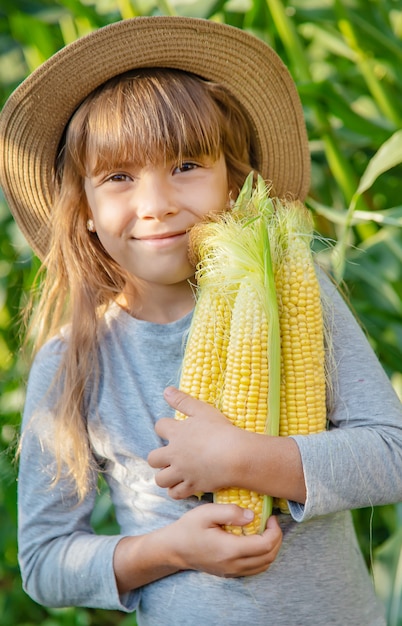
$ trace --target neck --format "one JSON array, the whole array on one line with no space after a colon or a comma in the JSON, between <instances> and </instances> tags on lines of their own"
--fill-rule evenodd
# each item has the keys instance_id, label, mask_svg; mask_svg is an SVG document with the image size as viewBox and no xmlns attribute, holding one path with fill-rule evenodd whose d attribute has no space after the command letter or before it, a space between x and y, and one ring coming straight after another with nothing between
<instances>
[{"instance_id":1,"label":"neck","mask_svg":"<svg viewBox=\"0 0 402 626\"><path fill-rule=\"evenodd\" d=\"M148 285L136 285L134 290L131 285L126 285L125 290L117 297L117 303L132 316L138 319L160 324L165 324L176 321L189 313L194 307L195 302L194 289L188 281L183 282L178 285L168 285L164 286L158 285L153 285L152 288Z\"/></svg>"}]
</instances>

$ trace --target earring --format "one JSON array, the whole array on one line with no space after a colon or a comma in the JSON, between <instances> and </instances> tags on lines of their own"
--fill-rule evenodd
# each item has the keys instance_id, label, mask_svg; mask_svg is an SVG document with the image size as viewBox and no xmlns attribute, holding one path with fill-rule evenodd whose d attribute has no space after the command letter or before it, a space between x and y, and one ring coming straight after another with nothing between
<instances>
[{"instance_id":1,"label":"earring","mask_svg":"<svg viewBox=\"0 0 402 626\"><path fill-rule=\"evenodd\" d=\"M229 209L233 209L235 202L231 196L232 196L232 191L229 191L228 201L228 205L227 205Z\"/></svg>"},{"instance_id":2,"label":"earring","mask_svg":"<svg viewBox=\"0 0 402 626\"><path fill-rule=\"evenodd\" d=\"M88 219L87 222L87 230L90 232L95 232L95 228L94 223L92 219Z\"/></svg>"}]
</instances>

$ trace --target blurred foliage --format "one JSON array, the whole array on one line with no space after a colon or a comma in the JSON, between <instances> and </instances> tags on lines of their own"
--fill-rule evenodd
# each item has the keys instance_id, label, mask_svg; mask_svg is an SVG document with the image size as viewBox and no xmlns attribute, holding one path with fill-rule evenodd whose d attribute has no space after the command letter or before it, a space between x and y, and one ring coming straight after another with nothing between
<instances>
[{"instance_id":1,"label":"blurred foliage","mask_svg":"<svg viewBox=\"0 0 402 626\"><path fill-rule=\"evenodd\" d=\"M160 14L195 16L228 23L253 33L274 47L288 66L298 86L306 115L312 158L312 187L307 203L315 215L318 236L315 245L318 258L347 289L351 305L365 328L372 344L398 393L402 396L402 207L400 198L402 167L402 6L399 0L102 0L3 0L0 7L0 104L31 71L62 46L103 25L129 17ZM28 366L20 355L20 313L38 265L9 215L4 198L0 195L0 518L2 522L0 541L0 621L3 626L59 626L80 626L135 625L135 617L116 612L87 609L53 610L39 607L22 592L17 562L16 527L16 470L14 456ZM377 591L387 607L388 626L402 626L402 504L355 511L354 518L359 540L374 577ZM114 525L107 493L102 492L94 517L95 528L108 533Z\"/></svg>"}]
</instances>

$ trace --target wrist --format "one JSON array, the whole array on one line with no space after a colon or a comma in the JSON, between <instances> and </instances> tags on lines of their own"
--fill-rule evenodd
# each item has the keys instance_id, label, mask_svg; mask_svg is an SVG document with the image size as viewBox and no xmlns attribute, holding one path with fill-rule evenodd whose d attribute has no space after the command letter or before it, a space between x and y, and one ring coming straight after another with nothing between
<instances>
[{"instance_id":1,"label":"wrist","mask_svg":"<svg viewBox=\"0 0 402 626\"><path fill-rule=\"evenodd\" d=\"M169 526L147 534L138 536L128 536L121 539L117 545L115 550L113 564L117 587L120 594L127 592L174 573L180 569L174 562L174 553L171 548L166 532Z\"/></svg>"},{"instance_id":2,"label":"wrist","mask_svg":"<svg viewBox=\"0 0 402 626\"><path fill-rule=\"evenodd\" d=\"M259 457L260 453L260 438L264 435L259 435L236 427L234 437L229 450L229 459L227 463L229 467L228 475L229 481L225 487L236 486L246 489L255 490L256 468L261 466Z\"/></svg>"},{"instance_id":3,"label":"wrist","mask_svg":"<svg viewBox=\"0 0 402 626\"><path fill-rule=\"evenodd\" d=\"M306 489L301 458L297 444L292 438L284 437L277 437L249 432L240 429L235 443L229 452L231 461L225 461L232 467L228 473L231 481L229 486L235 486L271 496L305 503Z\"/></svg>"}]
</instances>

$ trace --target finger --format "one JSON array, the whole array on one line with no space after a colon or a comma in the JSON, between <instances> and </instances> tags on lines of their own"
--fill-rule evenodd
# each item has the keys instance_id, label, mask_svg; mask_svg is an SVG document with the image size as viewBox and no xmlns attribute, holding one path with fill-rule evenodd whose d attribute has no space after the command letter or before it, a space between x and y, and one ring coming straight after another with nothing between
<instances>
[{"instance_id":1,"label":"finger","mask_svg":"<svg viewBox=\"0 0 402 626\"><path fill-rule=\"evenodd\" d=\"M261 534L255 534L237 537L237 539L242 540L242 545L239 541L239 556L247 560L250 558L261 559L261 563L267 563L271 562L276 558L282 543L282 531L275 517L273 518L266 530Z\"/></svg>"},{"instance_id":2,"label":"finger","mask_svg":"<svg viewBox=\"0 0 402 626\"><path fill-rule=\"evenodd\" d=\"M155 477L155 481L158 486L162 488L173 488L180 483L181 479L177 474L175 470L170 466L169 466L162 469L157 473Z\"/></svg>"},{"instance_id":3,"label":"finger","mask_svg":"<svg viewBox=\"0 0 402 626\"><path fill-rule=\"evenodd\" d=\"M155 469L161 469L167 467L169 464L168 455L165 447L161 447L163 448L158 448L153 450L148 454L147 461L150 466Z\"/></svg>"},{"instance_id":4,"label":"finger","mask_svg":"<svg viewBox=\"0 0 402 626\"><path fill-rule=\"evenodd\" d=\"M272 553L264 553L263 555L255 556L248 556L243 558L238 561L236 569L237 571L231 576L230 573L228 577L235 577L255 575L267 570L272 564L276 558L276 554Z\"/></svg>"},{"instance_id":5,"label":"finger","mask_svg":"<svg viewBox=\"0 0 402 626\"><path fill-rule=\"evenodd\" d=\"M265 530L263 534L269 535L273 540L277 540L282 541L282 531L279 524L277 517L275 515L271 515L268 519Z\"/></svg>"},{"instance_id":6,"label":"finger","mask_svg":"<svg viewBox=\"0 0 402 626\"><path fill-rule=\"evenodd\" d=\"M171 407L187 416L193 416L197 411L197 407L200 411L200 404L205 409L208 405L199 400L198 400L174 387L170 386L165 389L164 394L165 399Z\"/></svg>"},{"instance_id":7,"label":"finger","mask_svg":"<svg viewBox=\"0 0 402 626\"><path fill-rule=\"evenodd\" d=\"M194 484L188 481L182 480L173 485L168 488L168 494L172 499L179 500L188 498L192 496L197 496L199 500L201 494L203 492L197 492Z\"/></svg>"},{"instance_id":8,"label":"finger","mask_svg":"<svg viewBox=\"0 0 402 626\"><path fill-rule=\"evenodd\" d=\"M283 535L282 531L277 520L276 516L271 516L268 520L266 527L266 529L263 534L264 539L269 540L269 549L276 553L278 552L282 543Z\"/></svg>"},{"instance_id":9,"label":"finger","mask_svg":"<svg viewBox=\"0 0 402 626\"><path fill-rule=\"evenodd\" d=\"M161 418L156 422L155 429L156 434L162 438L168 441L170 437L170 435L173 431L180 423L180 422L171 418Z\"/></svg>"},{"instance_id":10,"label":"finger","mask_svg":"<svg viewBox=\"0 0 402 626\"><path fill-rule=\"evenodd\" d=\"M269 529L273 531L278 531L279 534L281 534L281 529L277 518L275 515L271 515L267 520L266 529Z\"/></svg>"},{"instance_id":11,"label":"finger","mask_svg":"<svg viewBox=\"0 0 402 626\"><path fill-rule=\"evenodd\" d=\"M242 508L234 504L207 504L202 507L205 517L205 522L209 525L220 525L218 526L229 525L242 526L251 522L254 518L254 514L251 510Z\"/></svg>"},{"instance_id":12,"label":"finger","mask_svg":"<svg viewBox=\"0 0 402 626\"><path fill-rule=\"evenodd\" d=\"M226 572L226 576L233 577L254 575L265 571L270 567L277 557L281 546L281 532L279 538L270 537L269 532L277 534L278 528L274 522L274 528L272 532L271 528L262 535L257 534L253 535L229 535L236 543L237 558L233 562L233 569L232 573Z\"/></svg>"}]
</instances>

